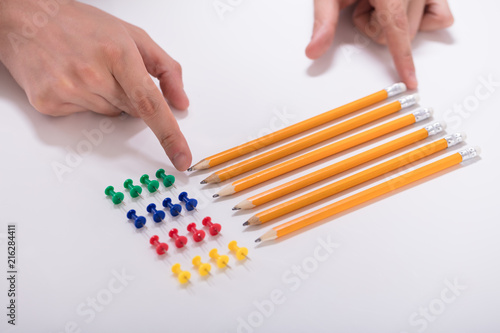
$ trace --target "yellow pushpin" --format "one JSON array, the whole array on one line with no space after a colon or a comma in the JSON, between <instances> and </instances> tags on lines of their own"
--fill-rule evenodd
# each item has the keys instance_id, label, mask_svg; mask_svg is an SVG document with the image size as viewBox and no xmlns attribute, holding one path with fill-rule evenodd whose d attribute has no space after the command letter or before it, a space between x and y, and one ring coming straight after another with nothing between
<instances>
[{"instance_id":1,"label":"yellow pushpin","mask_svg":"<svg viewBox=\"0 0 500 333\"><path fill-rule=\"evenodd\" d=\"M197 266L200 275L203 276L210 274L211 266L209 263L202 263L201 261L201 257L199 256L195 256L192 261L192 263L196 268Z\"/></svg>"},{"instance_id":2,"label":"yellow pushpin","mask_svg":"<svg viewBox=\"0 0 500 333\"><path fill-rule=\"evenodd\" d=\"M233 240L228 245L229 250L235 252L237 260L243 260L248 258L248 249L245 247L238 247L237 242Z\"/></svg>"},{"instance_id":3,"label":"yellow pushpin","mask_svg":"<svg viewBox=\"0 0 500 333\"><path fill-rule=\"evenodd\" d=\"M217 265L219 268L230 267L228 264L229 260L229 257L226 255L220 255L218 254L218 250L215 248L209 252L209 256L216 261Z\"/></svg>"},{"instance_id":4,"label":"yellow pushpin","mask_svg":"<svg viewBox=\"0 0 500 333\"><path fill-rule=\"evenodd\" d=\"M185 283L189 282L190 276L191 278L191 273L188 271L182 271L179 263L177 263L172 266L172 271L173 273L178 275L178 279L181 284L185 284Z\"/></svg>"}]
</instances>

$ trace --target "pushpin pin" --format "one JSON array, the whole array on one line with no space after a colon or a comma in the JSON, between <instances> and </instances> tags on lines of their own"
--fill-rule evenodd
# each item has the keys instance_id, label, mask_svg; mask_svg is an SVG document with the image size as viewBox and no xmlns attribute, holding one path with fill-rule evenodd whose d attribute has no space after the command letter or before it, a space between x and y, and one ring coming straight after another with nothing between
<instances>
[{"instance_id":1,"label":"pushpin pin","mask_svg":"<svg viewBox=\"0 0 500 333\"><path fill-rule=\"evenodd\" d=\"M153 220L157 223L162 222L165 218L166 215L164 211L156 209L156 205L154 203L150 203L146 208L149 213L153 214Z\"/></svg>"},{"instance_id":2,"label":"pushpin pin","mask_svg":"<svg viewBox=\"0 0 500 333\"><path fill-rule=\"evenodd\" d=\"M218 254L218 250L215 248L209 252L210 259L211 258L216 261L217 265L219 268L223 268L225 267L232 268L228 265L229 259L230 258L226 255L220 255Z\"/></svg>"},{"instance_id":3,"label":"pushpin pin","mask_svg":"<svg viewBox=\"0 0 500 333\"><path fill-rule=\"evenodd\" d=\"M188 231L193 234L193 240L196 242L201 242L205 237L205 232L202 230L197 230L196 225L195 223L192 223L187 226L187 231Z\"/></svg>"},{"instance_id":4,"label":"pushpin pin","mask_svg":"<svg viewBox=\"0 0 500 333\"><path fill-rule=\"evenodd\" d=\"M158 169L156 173L156 177L162 180L164 186L168 188L168 187L172 186L175 188L177 188L174 183L175 183L175 177L172 175L166 175L164 169Z\"/></svg>"},{"instance_id":5,"label":"pushpin pin","mask_svg":"<svg viewBox=\"0 0 500 333\"><path fill-rule=\"evenodd\" d=\"M179 263L177 263L172 266L172 271L173 273L178 275L178 281L182 284L188 283L191 276L191 273L188 271L182 271Z\"/></svg>"},{"instance_id":6,"label":"pushpin pin","mask_svg":"<svg viewBox=\"0 0 500 333\"><path fill-rule=\"evenodd\" d=\"M168 244L159 242L159 237L156 235L155 235L150 238L150 244L156 247L156 251L158 255L162 255L166 253L168 250Z\"/></svg>"},{"instance_id":7,"label":"pushpin pin","mask_svg":"<svg viewBox=\"0 0 500 333\"><path fill-rule=\"evenodd\" d=\"M159 182L156 180L150 180L148 175L146 174L145 174L141 176L140 181L142 184L146 185L149 192L152 193L156 192L157 190L160 194L161 193L159 190Z\"/></svg>"},{"instance_id":8,"label":"pushpin pin","mask_svg":"<svg viewBox=\"0 0 500 333\"><path fill-rule=\"evenodd\" d=\"M126 216L127 216L128 219L134 220L134 224L137 229L143 228L146 223L146 221L145 217L141 216L137 216L136 211L133 209L132 209L128 211Z\"/></svg>"},{"instance_id":9,"label":"pushpin pin","mask_svg":"<svg viewBox=\"0 0 500 333\"><path fill-rule=\"evenodd\" d=\"M185 236L179 236L178 234L178 230L175 228L173 228L173 229L169 231L169 237L173 238L175 240L175 244L177 248L182 248L186 245L188 240L187 239Z\"/></svg>"},{"instance_id":10,"label":"pushpin pin","mask_svg":"<svg viewBox=\"0 0 500 333\"><path fill-rule=\"evenodd\" d=\"M237 242L233 240L228 245L229 250L235 252L236 256L237 259L240 260L247 259L248 257L248 249L245 247L238 247Z\"/></svg>"},{"instance_id":11,"label":"pushpin pin","mask_svg":"<svg viewBox=\"0 0 500 333\"><path fill-rule=\"evenodd\" d=\"M111 198L112 202L116 205L122 203L124 198L124 194L121 192L115 192L113 186L108 186L104 191L107 196L111 196Z\"/></svg>"},{"instance_id":12,"label":"pushpin pin","mask_svg":"<svg viewBox=\"0 0 500 333\"><path fill-rule=\"evenodd\" d=\"M212 236L215 236L219 234L221 230L221 225L217 223L212 223L211 221L211 217L206 216L202 221L202 223L204 226L209 228L209 231Z\"/></svg>"},{"instance_id":13,"label":"pushpin pin","mask_svg":"<svg viewBox=\"0 0 500 333\"><path fill-rule=\"evenodd\" d=\"M142 191L142 187L135 185L133 185L133 180L131 179L127 179L123 184L126 189L129 189L130 193L130 196L133 198L139 197L143 198L141 195Z\"/></svg>"},{"instance_id":14,"label":"pushpin pin","mask_svg":"<svg viewBox=\"0 0 500 333\"><path fill-rule=\"evenodd\" d=\"M170 209L170 214L175 217L176 216L177 216L181 213L182 209L182 206L179 204L172 204L172 202L171 198L168 198L168 197L163 200L163 206Z\"/></svg>"},{"instance_id":15,"label":"pushpin pin","mask_svg":"<svg viewBox=\"0 0 500 333\"><path fill-rule=\"evenodd\" d=\"M186 210L190 211L195 210L198 203L196 199L192 199L188 198L188 193L186 192L182 192L178 197L179 200L183 202L185 202Z\"/></svg>"},{"instance_id":16,"label":"pushpin pin","mask_svg":"<svg viewBox=\"0 0 500 333\"><path fill-rule=\"evenodd\" d=\"M211 269L211 265L208 263L202 263L201 261L201 257L199 256L197 256L193 258L192 263L194 266L198 268L198 271L201 276L205 276L209 274L210 274Z\"/></svg>"}]
</instances>

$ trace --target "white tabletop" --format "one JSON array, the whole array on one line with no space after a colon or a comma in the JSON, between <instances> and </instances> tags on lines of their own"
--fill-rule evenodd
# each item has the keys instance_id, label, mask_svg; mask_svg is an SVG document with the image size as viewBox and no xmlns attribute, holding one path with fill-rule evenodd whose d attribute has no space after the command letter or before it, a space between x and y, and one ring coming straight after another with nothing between
<instances>
[{"instance_id":1,"label":"white tabletop","mask_svg":"<svg viewBox=\"0 0 500 333\"><path fill-rule=\"evenodd\" d=\"M16 224L17 260L16 327L7 324L8 280L0 278L1 332L427 332L499 332L500 268L499 153L495 136L500 131L500 67L498 1L486 0L477 5L455 0L451 6L457 22L450 30L419 34L413 44L423 106L435 107L434 119L398 132L397 136L441 119L448 122L447 133L465 131L468 144L482 147L482 157L329 220L282 240L255 247L254 240L271 227L365 188L360 186L260 228L245 230L241 225L254 211L232 213L231 207L248 196L361 151L354 149L227 199L215 200L210 197L221 187L198 184L213 170L189 174L175 171L151 131L138 119L106 118L89 112L56 119L37 113L5 69L0 67L1 171L0 267L7 277L7 224ZM398 79L386 47L361 44L347 12L342 15L334 45L323 58L313 63L303 54L312 30L312 1L171 1L91 0L87 1L143 28L183 66L185 87L192 104L187 112L174 111L196 160L385 88ZM125 216L125 209L135 208L144 215L146 205L173 194L167 190L160 195L132 203L126 192L126 208L115 208L102 192L110 184L121 190L124 179L138 180L143 173L153 174L160 167L177 176L177 193L184 190L200 201L199 212L157 227L148 217L148 229L138 233ZM176 252L165 231L177 226L184 234L188 222L200 223L205 215L222 224L222 238L208 239L200 246L190 243L186 252ZM226 254L228 241L234 240L249 248L250 261L238 263L230 253L231 268L223 271L214 268L209 279L201 279L190 263L192 257L200 254L205 262L212 247ZM189 287L181 287L169 270L176 261L193 273ZM149 244L148 236L155 234L172 246L167 255L160 258ZM84 133L102 128L103 122L113 128L89 145ZM232 8L219 16L213 5L226 3ZM388 136L361 147L362 151L392 138ZM462 145L423 161L429 161L467 146ZM90 152L78 158L73 151L87 148ZM66 165L65 173L57 173L54 166ZM390 176L413 169L417 164L390 174ZM382 176L366 186L385 180ZM309 189L330 183L333 178ZM441 135L411 147L435 140Z\"/></svg>"}]
</instances>

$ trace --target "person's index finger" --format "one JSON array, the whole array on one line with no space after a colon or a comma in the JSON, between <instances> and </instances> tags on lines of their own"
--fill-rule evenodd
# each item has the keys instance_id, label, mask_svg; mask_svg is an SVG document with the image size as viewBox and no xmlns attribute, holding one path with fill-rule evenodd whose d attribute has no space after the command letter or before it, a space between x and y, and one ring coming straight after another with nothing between
<instances>
[{"instance_id":1,"label":"person's index finger","mask_svg":"<svg viewBox=\"0 0 500 333\"><path fill-rule=\"evenodd\" d=\"M131 47L127 52L118 57L112 57L115 59L114 63L110 64L112 73L125 92L136 112L152 130L157 137L169 158L177 169L183 171L187 169L191 163L191 154L186 140L181 132L176 120L172 113L161 92L156 86L149 75L140 54L136 48Z\"/></svg>"},{"instance_id":2,"label":"person's index finger","mask_svg":"<svg viewBox=\"0 0 500 333\"><path fill-rule=\"evenodd\" d=\"M376 13L378 22L381 24L386 38L387 45L394 61L396 69L402 79L407 85L409 89L415 89L418 85L415 72L415 68L412 55L409 25L405 8L402 0L382 0L377 2Z\"/></svg>"},{"instance_id":3,"label":"person's index finger","mask_svg":"<svg viewBox=\"0 0 500 333\"><path fill-rule=\"evenodd\" d=\"M314 22L313 33L311 40L306 49L306 55L311 59L316 59L322 56L328 49L331 45L333 41L338 21L339 11L339 5L337 1L327 0L314 0Z\"/></svg>"}]
</instances>

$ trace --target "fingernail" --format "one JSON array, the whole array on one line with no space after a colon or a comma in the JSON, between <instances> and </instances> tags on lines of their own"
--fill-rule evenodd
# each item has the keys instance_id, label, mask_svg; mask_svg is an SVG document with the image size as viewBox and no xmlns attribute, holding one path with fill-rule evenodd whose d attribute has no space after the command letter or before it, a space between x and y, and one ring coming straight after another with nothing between
<instances>
[{"instance_id":1,"label":"fingernail","mask_svg":"<svg viewBox=\"0 0 500 333\"><path fill-rule=\"evenodd\" d=\"M186 171L189 166L190 161L188 161L188 159L185 153L180 152L180 153L175 154L173 158L172 157L172 162L175 168L180 171Z\"/></svg>"}]
</instances>

